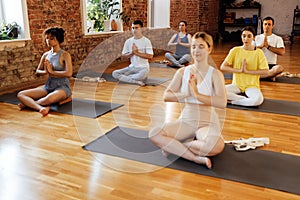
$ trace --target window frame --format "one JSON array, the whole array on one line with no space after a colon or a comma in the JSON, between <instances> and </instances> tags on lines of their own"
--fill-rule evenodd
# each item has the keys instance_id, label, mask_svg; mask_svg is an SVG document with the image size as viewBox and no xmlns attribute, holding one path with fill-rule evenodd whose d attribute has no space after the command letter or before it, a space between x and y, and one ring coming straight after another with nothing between
<instances>
[{"instance_id":1,"label":"window frame","mask_svg":"<svg viewBox=\"0 0 300 200\"><path fill-rule=\"evenodd\" d=\"M21 16L22 15L23 26L21 26L22 30L21 34L20 32L21 38L17 38L9 40L0 40L1 45L0 49L1 51L4 47L4 45L7 46L16 46L20 47L21 46L25 46L25 41L30 40L31 40L29 28L28 14L27 5L27 0L19 0L20 5L21 5L22 12ZM3 9L3 1L0 1L1 6L0 4L1 9ZM5 16L2 16L4 19L5 21ZM5 12L0 12L3 13L5 14Z\"/></svg>"},{"instance_id":2,"label":"window frame","mask_svg":"<svg viewBox=\"0 0 300 200\"><path fill-rule=\"evenodd\" d=\"M148 0L148 9L147 14L148 12L148 19L147 17L148 23L148 27L151 29L159 29L170 28L170 7L171 3L170 0L167 0L167 2L163 2L168 6L168 9L164 10L164 12L159 12L161 11L157 9L164 9L162 8L158 8L156 2L160 0ZM168 25L163 26L159 26L155 23L160 20L162 19L167 19L166 21ZM156 17L153 15L166 14L164 13L168 12L167 15L168 15L167 17L163 16L160 16Z\"/></svg>"},{"instance_id":3,"label":"window frame","mask_svg":"<svg viewBox=\"0 0 300 200\"><path fill-rule=\"evenodd\" d=\"M123 23L121 19L120 20L120 25L121 23L120 29L122 30L112 31L111 30L109 31L91 32L88 32L87 29L88 26L87 25L88 20L87 17L87 0L80 0L81 5L82 23L82 31L85 37L86 36L90 36L103 35L112 34L116 34L124 32L123 27ZM119 2L120 8L120 12L122 12L122 0L118 0Z\"/></svg>"}]
</instances>

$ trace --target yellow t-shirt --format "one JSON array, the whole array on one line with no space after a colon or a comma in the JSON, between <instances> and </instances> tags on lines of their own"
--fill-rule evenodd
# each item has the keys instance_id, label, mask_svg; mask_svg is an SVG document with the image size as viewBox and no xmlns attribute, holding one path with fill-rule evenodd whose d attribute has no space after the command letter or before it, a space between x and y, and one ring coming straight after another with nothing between
<instances>
[{"instance_id":1,"label":"yellow t-shirt","mask_svg":"<svg viewBox=\"0 0 300 200\"><path fill-rule=\"evenodd\" d=\"M229 53L225 59L229 65L232 65L234 69L241 69L243 62L244 59L246 59L247 67L248 70L257 70L268 69L268 63L266 58L262 50L261 49L257 49L252 51L248 50L246 50L240 46L239 47L235 47L231 49ZM243 73L233 73L233 78L232 83L238 86L243 93L247 88L251 88L252 87L260 89L260 75L256 75Z\"/></svg>"}]
</instances>

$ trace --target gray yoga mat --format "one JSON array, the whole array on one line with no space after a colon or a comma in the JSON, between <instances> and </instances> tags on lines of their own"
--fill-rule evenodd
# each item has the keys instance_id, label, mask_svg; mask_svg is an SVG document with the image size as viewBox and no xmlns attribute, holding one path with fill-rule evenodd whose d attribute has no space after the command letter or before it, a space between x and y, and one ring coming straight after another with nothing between
<instances>
[{"instance_id":1,"label":"gray yoga mat","mask_svg":"<svg viewBox=\"0 0 300 200\"><path fill-rule=\"evenodd\" d=\"M74 98L69 102L62 105L51 105L51 110L54 111L61 113L79 116L92 118L96 118L105 114L122 106L124 105L122 104L114 103L90 100L84 99Z\"/></svg>"},{"instance_id":2,"label":"gray yoga mat","mask_svg":"<svg viewBox=\"0 0 300 200\"><path fill-rule=\"evenodd\" d=\"M216 156L211 157L213 168L209 170L205 166L199 165L193 162L171 155L167 157L162 156L160 149L153 145L147 137L147 131L140 130L122 127L115 127L109 132L82 147L86 150L114 156L142 162L184 171L225 179L254 185L297 194L300 194L300 157L292 155L257 149L243 152L237 152L231 145L227 145L222 153Z\"/></svg>"},{"instance_id":3,"label":"gray yoga mat","mask_svg":"<svg viewBox=\"0 0 300 200\"><path fill-rule=\"evenodd\" d=\"M300 84L300 78L296 77L285 77L281 76L283 77L276 77L275 82L284 83L299 84Z\"/></svg>"},{"instance_id":4,"label":"gray yoga mat","mask_svg":"<svg viewBox=\"0 0 300 200\"><path fill-rule=\"evenodd\" d=\"M174 65L173 67L173 65L169 65L162 63L149 63L150 67L165 68L170 68L179 69L180 67Z\"/></svg>"},{"instance_id":5,"label":"gray yoga mat","mask_svg":"<svg viewBox=\"0 0 300 200\"><path fill-rule=\"evenodd\" d=\"M146 85L151 86L155 86L163 83L171 79L167 78L160 78L152 77L148 77L146 81L145 80ZM113 78L111 74L107 74L105 73L100 76L106 80L106 81L113 82L117 82L117 80ZM126 83L124 82L119 82L122 83ZM126 84L128 84L127 82Z\"/></svg>"},{"instance_id":6,"label":"gray yoga mat","mask_svg":"<svg viewBox=\"0 0 300 200\"><path fill-rule=\"evenodd\" d=\"M283 76L281 77L277 77L276 76L275 81L272 80L268 78L264 78L260 79L261 81L266 82L273 82L283 83L296 84L300 84L300 78L296 77L287 77ZM232 79L232 74L224 74L224 78L227 79Z\"/></svg>"},{"instance_id":7,"label":"gray yoga mat","mask_svg":"<svg viewBox=\"0 0 300 200\"><path fill-rule=\"evenodd\" d=\"M96 118L122 106L124 105L115 103L98 101L75 98L72 98L72 101L66 103L62 105L55 104L50 106L50 109L57 112L62 113L79 116L87 117L92 118ZM10 94L5 94L0 96L0 102L3 102L17 105L19 102L16 96L18 94L14 93L8 93Z\"/></svg>"},{"instance_id":8,"label":"gray yoga mat","mask_svg":"<svg viewBox=\"0 0 300 200\"><path fill-rule=\"evenodd\" d=\"M93 77L100 77L105 79L106 81L111 82L118 82L118 81L112 77L112 74L104 73L103 74L101 73L90 71L84 71L82 72L77 73L79 74L74 74L73 77L79 78L83 78L84 76ZM155 86L163 83L171 79L167 78L162 78L152 77L148 77L145 83L149 86ZM126 84L131 84L129 83L121 82L119 83Z\"/></svg>"},{"instance_id":9,"label":"gray yoga mat","mask_svg":"<svg viewBox=\"0 0 300 200\"><path fill-rule=\"evenodd\" d=\"M151 67L164 68L169 68L169 66L167 64L163 63L150 62L149 65Z\"/></svg>"},{"instance_id":10,"label":"gray yoga mat","mask_svg":"<svg viewBox=\"0 0 300 200\"><path fill-rule=\"evenodd\" d=\"M227 108L232 108L237 109L248 110L252 111L265 112L279 114L291 115L296 116L300 116L300 102L295 102L282 100L264 99L264 103L259 106L249 106L251 107L241 106L237 105L227 104Z\"/></svg>"}]
</instances>

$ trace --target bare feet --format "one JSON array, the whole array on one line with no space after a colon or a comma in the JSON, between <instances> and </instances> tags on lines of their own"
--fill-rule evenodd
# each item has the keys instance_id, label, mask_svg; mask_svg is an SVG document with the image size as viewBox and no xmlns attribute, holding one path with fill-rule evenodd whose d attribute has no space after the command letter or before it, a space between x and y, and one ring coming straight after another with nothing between
<instances>
[{"instance_id":1,"label":"bare feet","mask_svg":"<svg viewBox=\"0 0 300 200\"><path fill-rule=\"evenodd\" d=\"M194 162L198 163L199 164L205 164L208 169L211 169L212 168L212 164L210 159L206 157L197 156L196 160Z\"/></svg>"},{"instance_id":2,"label":"bare feet","mask_svg":"<svg viewBox=\"0 0 300 200\"><path fill-rule=\"evenodd\" d=\"M143 86L147 86L146 85L145 83L141 81L137 81L137 85L138 84L143 87Z\"/></svg>"},{"instance_id":3,"label":"bare feet","mask_svg":"<svg viewBox=\"0 0 300 200\"><path fill-rule=\"evenodd\" d=\"M49 105L48 107L44 107L39 110L39 111L42 115L44 117L49 113L50 109Z\"/></svg>"},{"instance_id":4,"label":"bare feet","mask_svg":"<svg viewBox=\"0 0 300 200\"><path fill-rule=\"evenodd\" d=\"M21 103L20 103L16 106L18 106L19 110L21 110L25 108L25 105Z\"/></svg>"},{"instance_id":5,"label":"bare feet","mask_svg":"<svg viewBox=\"0 0 300 200\"><path fill-rule=\"evenodd\" d=\"M168 157L169 153L163 150L162 149L162 154L164 157Z\"/></svg>"}]
</instances>

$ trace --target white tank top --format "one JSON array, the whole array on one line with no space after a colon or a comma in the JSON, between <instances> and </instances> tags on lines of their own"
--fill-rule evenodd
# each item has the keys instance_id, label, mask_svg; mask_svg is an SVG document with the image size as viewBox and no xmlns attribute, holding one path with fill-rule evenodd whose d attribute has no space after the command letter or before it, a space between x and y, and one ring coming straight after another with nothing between
<instances>
[{"instance_id":1,"label":"white tank top","mask_svg":"<svg viewBox=\"0 0 300 200\"><path fill-rule=\"evenodd\" d=\"M214 68L211 66L210 66L202 82L197 84L197 88L199 93L205 95L211 96L215 95L213 93L212 76ZM182 80L181 92L185 92L188 91L188 84L190 77L190 66L189 66L185 68ZM195 98L191 96L188 97L183 100L187 103L204 104Z\"/></svg>"}]
</instances>

